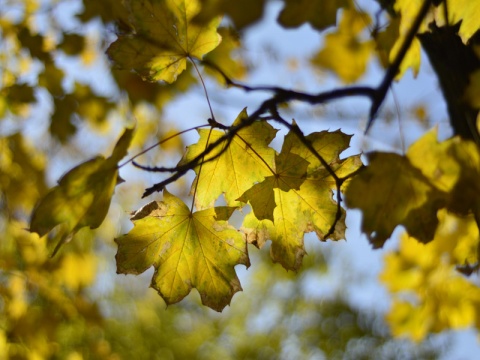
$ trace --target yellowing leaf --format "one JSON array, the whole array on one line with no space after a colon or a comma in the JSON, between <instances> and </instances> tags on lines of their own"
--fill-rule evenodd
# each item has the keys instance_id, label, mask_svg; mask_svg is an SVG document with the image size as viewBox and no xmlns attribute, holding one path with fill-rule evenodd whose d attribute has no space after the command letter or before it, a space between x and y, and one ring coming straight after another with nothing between
<instances>
[{"instance_id":1,"label":"yellowing leaf","mask_svg":"<svg viewBox=\"0 0 480 360\"><path fill-rule=\"evenodd\" d=\"M286 136L282 150L282 154L290 154L290 160L298 159L294 155L304 159L296 170L294 166L294 161L281 165L295 176L285 177L284 187L276 186L273 190L275 207L273 211L273 223L267 215L264 220L260 220L251 213L247 215L241 229L246 233L248 241L261 247L268 238L272 241L271 254L273 261L278 262L286 269L296 271L300 267L305 253L303 239L304 233L315 231L319 239L323 241L327 239L326 235L335 224L333 231L328 237L333 240L343 239L345 228L343 210L340 219L336 219L338 210L337 203L332 199L333 191L336 187L334 180L318 159L292 132ZM340 178L357 170L361 164L359 157L355 156L343 160L339 160L339 154L348 147L350 137L338 131L330 133L325 131L308 135L307 140ZM266 214L262 207L261 199L272 199L271 195L255 194L252 189L246 192L255 213ZM308 162L306 175L299 176L304 170ZM255 195L264 197L255 199Z\"/></svg>"},{"instance_id":2,"label":"yellowing leaf","mask_svg":"<svg viewBox=\"0 0 480 360\"><path fill-rule=\"evenodd\" d=\"M480 191L480 186L478 180L480 176L480 154L477 145L472 141L462 140L459 136L439 143L436 139L436 132L430 132L425 135L409 148L407 155L411 163L425 175L429 179L430 183L443 192L447 193L446 198L447 202L446 207L451 211L457 214L463 215L467 215L471 213L480 213L480 203L477 199L477 195Z\"/></svg>"},{"instance_id":3,"label":"yellowing leaf","mask_svg":"<svg viewBox=\"0 0 480 360\"><path fill-rule=\"evenodd\" d=\"M343 13L342 19L336 32L325 35L325 45L322 50L311 59L313 64L330 70L339 76L341 80L347 83L351 83L355 81L363 75L367 67L370 57L373 52L375 46L372 41L361 41L360 34L363 29L369 25L370 19L368 14L351 9L346 9Z\"/></svg>"},{"instance_id":4,"label":"yellowing leaf","mask_svg":"<svg viewBox=\"0 0 480 360\"><path fill-rule=\"evenodd\" d=\"M286 192L292 189L300 190L300 185L304 182L306 175L306 171L309 163L301 157L292 153L283 152L275 157L275 170L274 175L266 177L264 181L256 184L242 195L238 200L245 203L250 202L256 217L260 220L268 219L274 222L273 213L276 204L274 198L274 189L279 189Z\"/></svg>"},{"instance_id":5,"label":"yellowing leaf","mask_svg":"<svg viewBox=\"0 0 480 360\"><path fill-rule=\"evenodd\" d=\"M409 234L416 237L420 242L427 242L432 240L438 223L437 211L445 205L445 195L432 185L424 175L417 168L413 167L407 158L393 153L370 153L368 167L352 179L346 191L346 205L352 208L360 208L363 214L362 229L367 235L374 248L382 247L384 243L391 235L397 225L404 225Z\"/></svg>"},{"instance_id":6,"label":"yellowing leaf","mask_svg":"<svg viewBox=\"0 0 480 360\"><path fill-rule=\"evenodd\" d=\"M386 255L385 262L386 266L381 276L381 280L393 294L393 305L387 317L394 336L407 336L416 341L420 341L430 333L450 329L466 328L474 324L478 326L480 317L477 310L480 304L480 289L456 271L454 266L478 262L478 228L473 215L461 218L448 213L445 209L438 212L440 222L433 241L427 244L420 244L417 239L404 235L401 239L398 251ZM411 303L404 300L411 299Z\"/></svg>"},{"instance_id":7,"label":"yellowing leaf","mask_svg":"<svg viewBox=\"0 0 480 360\"><path fill-rule=\"evenodd\" d=\"M201 26L193 24L191 20L200 10L199 0L167 0L163 1L151 0L135 0L129 2L133 20L131 24L134 30L133 34L122 35L112 44L107 51L109 55L118 66L125 69L133 69L146 80L153 81L163 80L168 83L174 82L179 74L185 70L188 58L201 58L220 44L221 36L215 31L221 19L216 18L207 24Z\"/></svg>"},{"instance_id":8,"label":"yellowing leaf","mask_svg":"<svg viewBox=\"0 0 480 360\"><path fill-rule=\"evenodd\" d=\"M449 22L451 24L455 24L461 21L459 33L465 45L471 37L477 32L480 27L480 2L476 1L466 0L455 0L453 1L447 1L448 8Z\"/></svg>"},{"instance_id":9,"label":"yellowing leaf","mask_svg":"<svg viewBox=\"0 0 480 360\"><path fill-rule=\"evenodd\" d=\"M279 16L278 20L284 27L297 27L308 21L316 29L321 30L336 24L336 18L338 9L349 6L351 1L345 0L333 0L329 1L321 0L285 0L285 6Z\"/></svg>"},{"instance_id":10,"label":"yellowing leaf","mask_svg":"<svg viewBox=\"0 0 480 360\"><path fill-rule=\"evenodd\" d=\"M83 227L88 226L92 229L99 227L103 221L108 211L115 186L118 180L118 174L117 163L125 156L133 134L133 129L127 129L117 143L111 156L106 159L100 156L85 162L72 169L61 178L58 185L52 189L37 205L32 214L30 225L30 231L35 232L42 236L49 234L48 244L54 255L61 245Z\"/></svg>"},{"instance_id":11,"label":"yellowing leaf","mask_svg":"<svg viewBox=\"0 0 480 360\"><path fill-rule=\"evenodd\" d=\"M132 217L134 228L127 234L115 240L118 244L117 261L117 272L127 274L140 274L153 265L155 269L151 286L156 289L168 305L177 303L187 296L192 288L196 288L200 294L203 304L221 312L225 306L229 304L233 295L242 289L234 269L235 265L242 264L248 267L249 263L246 244L241 234L226 222L236 208L220 207L199 211L192 214L188 208L181 200L164 190L164 201L149 203Z\"/></svg>"},{"instance_id":12,"label":"yellowing leaf","mask_svg":"<svg viewBox=\"0 0 480 360\"><path fill-rule=\"evenodd\" d=\"M219 156L215 158L223 148L219 147L206 156L204 165L194 168L197 175L192 187L192 194L197 188L195 202L198 209L204 209L212 206L217 198L224 192L227 206L239 206L238 198L257 182L263 181L265 177L272 175L271 167L274 161L275 151L267 146L275 138L276 130L266 122L258 121L238 132L227 149ZM204 130L199 130L200 138L197 144L189 146L186 153L178 165L182 165L193 159L205 150L206 146L214 142L224 135L224 132L217 130ZM249 116L244 108L232 125L237 125ZM201 168L201 176L198 175ZM207 161L213 158L215 160Z\"/></svg>"},{"instance_id":13,"label":"yellowing leaf","mask_svg":"<svg viewBox=\"0 0 480 360\"><path fill-rule=\"evenodd\" d=\"M247 68L241 57L236 53L241 47L239 35L235 33L233 29L227 28L220 28L219 32L222 37L222 42L218 47L205 56L205 61L212 64L217 67L230 79L241 79L246 75ZM207 71L218 79L223 84L226 82L222 75L221 77L216 70L206 67Z\"/></svg>"}]
</instances>

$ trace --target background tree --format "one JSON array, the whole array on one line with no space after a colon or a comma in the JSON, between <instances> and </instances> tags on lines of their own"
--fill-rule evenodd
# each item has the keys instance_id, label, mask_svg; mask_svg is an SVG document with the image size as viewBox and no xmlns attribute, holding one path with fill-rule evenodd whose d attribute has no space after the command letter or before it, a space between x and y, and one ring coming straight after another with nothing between
<instances>
[{"instance_id":1,"label":"background tree","mask_svg":"<svg viewBox=\"0 0 480 360\"><path fill-rule=\"evenodd\" d=\"M244 2L240 7L228 1L171 0L105 1L26 1L0 2L1 56L0 114L1 152L0 169L2 238L0 256L0 355L11 358L168 358L199 357L266 358L291 357L368 358L373 352L383 358L398 356L436 358L444 349L429 341L416 344L390 337L406 335L419 343L432 333L480 325L477 312L480 290L469 277L478 270L478 150L479 64L475 33L480 27L480 6L471 1L329 1ZM351 112L371 131L391 113L386 98L396 79L400 82L407 72L421 73L422 46L428 56L445 97L453 138L443 126L427 132L404 151L345 155L354 138L340 131L327 131L329 123L310 124L304 118L330 118L330 103L339 103L338 112ZM382 247L397 226L406 228L397 251L387 255L382 279L394 295L392 309L386 318L391 332L379 324L379 314L355 307L341 291L324 300L309 300L303 285L314 275L348 271L348 267L326 271L333 259L326 244L315 245L306 257L304 234L311 232L321 241L345 239L345 206L362 209L362 228L373 247ZM311 57L276 61L273 53L263 52L268 66L301 67L324 82L286 83L254 84L262 68L243 43L276 10L277 23L286 32L305 24L324 39ZM178 303L195 287L203 304L219 311L232 304L221 316L199 306L192 297L164 311L162 299L145 292L145 276L126 282L113 275L115 265L118 273L139 274L154 266L151 284L167 304ZM166 121L173 104L189 98L190 119ZM294 274L275 266L253 247L269 247L271 259ZM236 274L251 263L252 277ZM415 108L416 117L425 120L424 107ZM247 295L239 299L232 296L243 287ZM383 72L367 73L378 62ZM374 85L359 85L374 78ZM353 97L365 100L358 107ZM275 318L274 327L265 322Z\"/></svg>"}]
</instances>

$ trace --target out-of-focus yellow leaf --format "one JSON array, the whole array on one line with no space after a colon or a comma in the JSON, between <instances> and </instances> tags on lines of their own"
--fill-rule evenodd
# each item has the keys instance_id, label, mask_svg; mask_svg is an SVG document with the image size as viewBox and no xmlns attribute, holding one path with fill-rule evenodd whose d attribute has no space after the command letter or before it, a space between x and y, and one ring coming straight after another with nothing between
<instances>
[{"instance_id":1,"label":"out-of-focus yellow leaf","mask_svg":"<svg viewBox=\"0 0 480 360\"><path fill-rule=\"evenodd\" d=\"M164 1L142 0L135 0L130 2L130 9L133 19L132 25L135 33L120 36L107 50L108 54L117 65L125 69L133 69L146 80L153 81L163 80L168 83L174 82L179 74L185 70L188 58L202 59L205 54L211 51L220 44L221 38L216 30L220 21L218 17L207 24L200 26L193 24L191 20L200 10L199 0L168 0Z\"/></svg>"},{"instance_id":2,"label":"out-of-focus yellow leaf","mask_svg":"<svg viewBox=\"0 0 480 360\"><path fill-rule=\"evenodd\" d=\"M297 27L306 22L310 23L315 29L322 30L336 24L337 11L341 8L347 7L351 5L350 0L333 0L329 1L321 0L285 0L285 7L281 12L278 19L280 24L286 27Z\"/></svg>"},{"instance_id":3,"label":"out-of-focus yellow leaf","mask_svg":"<svg viewBox=\"0 0 480 360\"><path fill-rule=\"evenodd\" d=\"M399 35L390 53L390 61L393 62L405 40L405 37L408 33L418 14L423 2L414 0L397 0L394 5L394 9L400 16ZM410 67L412 69L414 76L417 76L421 62L421 47L418 39L414 38L409 49L401 63L397 78L400 79ZM423 32L428 30L427 22L425 20L420 27L418 32Z\"/></svg>"},{"instance_id":4,"label":"out-of-focus yellow leaf","mask_svg":"<svg viewBox=\"0 0 480 360\"><path fill-rule=\"evenodd\" d=\"M6 202L9 211L21 209L29 211L38 200L38 198L44 194L47 189L44 178L44 173L46 160L44 156L32 146L28 142L21 134L17 133L4 138L0 138L0 189Z\"/></svg>"},{"instance_id":5,"label":"out-of-focus yellow leaf","mask_svg":"<svg viewBox=\"0 0 480 360\"><path fill-rule=\"evenodd\" d=\"M77 291L82 288L91 285L95 279L97 270L96 265L96 257L92 254L83 254L69 253L62 257L61 264L54 275L58 282L65 286L73 291Z\"/></svg>"},{"instance_id":6,"label":"out-of-focus yellow leaf","mask_svg":"<svg viewBox=\"0 0 480 360\"><path fill-rule=\"evenodd\" d=\"M419 243L417 239L404 235L401 239L399 250L388 254L385 259L386 266L380 278L394 294L394 301L387 318L395 336L407 336L416 341L423 340L429 333L452 329L466 328L474 324L478 326L480 298L480 289L454 270L456 265L478 263L478 254L479 232L473 215L466 218L460 218L443 210L439 212L440 223L435 234L434 240L426 245Z\"/></svg>"},{"instance_id":7,"label":"out-of-focus yellow leaf","mask_svg":"<svg viewBox=\"0 0 480 360\"><path fill-rule=\"evenodd\" d=\"M156 289L168 305L179 302L188 295L192 288L196 288L200 294L203 304L221 312L225 306L229 304L233 295L242 289L234 269L235 265L242 264L249 267L249 260L245 241L240 233L226 223L235 209L231 207L217 207L192 213L181 200L164 190L163 202L150 202L131 217L134 227L129 233L115 240L119 246L116 257L118 273L131 274L140 274L153 265L155 269L151 286Z\"/></svg>"},{"instance_id":8,"label":"out-of-focus yellow leaf","mask_svg":"<svg viewBox=\"0 0 480 360\"><path fill-rule=\"evenodd\" d=\"M205 60L219 68L229 79L241 79L246 75L247 68L241 58L234 52L241 48L241 45L239 37L232 28L220 28L219 32L222 37L222 43L216 48L205 56ZM218 79L223 84L225 83L225 79L219 75L217 71L208 67L207 66L207 71Z\"/></svg>"},{"instance_id":9,"label":"out-of-focus yellow leaf","mask_svg":"<svg viewBox=\"0 0 480 360\"><path fill-rule=\"evenodd\" d=\"M227 149L221 155L217 157L224 146L220 146L205 157L203 166L198 166L194 169L197 175L192 185L191 194L196 190L195 203L198 209L204 209L212 206L217 198L224 192L227 206L236 206L240 204L237 200L242 194L257 182L263 181L265 177L272 175L271 167L274 161L275 151L267 146L275 138L276 131L269 123L258 121L238 132ZM178 165L182 165L199 155L210 144L214 142L224 135L224 131L199 129L200 139L197 143L188 147L186 153ZM245 108L238 116L233 125L238 125L248 117ZM201 177L197 176L201 170ZM213 161L207 161L215 157ZM224 176L219 176L220 172Z\"/></svg>"},{"instance_id":10,"label":"out-of-focus yellow leaf","mask_svg":"<svg viewBox=\"0 0 480 360\"><path fill-rule=\"evenodd\" d=\"M339 76L341 80L347 83L353 83L364 74L371 56L375 47L373 41L362 41L359 34L370 24L370 19L368 14L352 9L345 9L340 23L336 32L325 35L325 45L323 49L311 59L313 64L330 70Z\"/></svg>"},{"instance_id":11,"label":"out-of-focus yellow leaf","mask_svg":"<svg viewBox=\"0 0 480 360\"><path fill-rule=\"evenodd\" d=\"M133 129L127 129L117 143L111 156L106 159L100 156L79 165L71 170L59 180L59 185L53 188L39 203L33 211L30 224L30 231L35 232L42 236L49 234L48 243L49 248L53 250L53 255L61 245L83 227L88 226L93 229L101 225L107 213L115 186L118 180L118 174L117 163L125 156L133 134Z\"/></svg>"}]
</instances>

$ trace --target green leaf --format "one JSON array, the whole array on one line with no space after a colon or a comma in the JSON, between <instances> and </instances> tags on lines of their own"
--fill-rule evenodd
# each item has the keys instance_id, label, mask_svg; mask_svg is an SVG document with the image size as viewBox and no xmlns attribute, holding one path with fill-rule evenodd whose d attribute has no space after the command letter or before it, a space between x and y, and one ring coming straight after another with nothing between
<instances>
[{"instance_id":1,"label":"green leaf","mask_svg":"<svg viewBox=\"0 0 480 360\"><path fill-rule=\"evenodd\" d=\"M203 55L220 45L221 37L216 31L221 18L216 18L207 24L200 26L194 24L190 21L200 10L199 0L167 0L163 1L149 0L135 0L129 2L133 20L132 23L133 33L120 36L109 48L107 52L114 62L122 68L135 70L143 78L150 81L162 80L168 83L174 82L179 74L185 70L188 58L202 59Z\"/></svg>"},{"instance_id":2,"label":"green leaf","mask_svg":"<svg viewBox=\"0 0 480 360\"><path fill-rule=\"evenodd\" d=\"M222 150L222 145L205 157L205 163L201 166L197 166L194 170L198 174L192 186L191 195L196 190L195 203L198 210L213 206L214 202L223 192L228 206L236 206L240 205L237 199L257 182L263 181L266 177L273 174L271 167L274 161L275 151L267 146L275 138L276 130L266 122L256 121L250 126L244 128L237 133L228 147L220 156L216 157ZM199 143L189 146L179 165L183 165L203 152L208 144L213 143L225 134L223 131L202 129L198 131L200 135ZM232 126L239 124L248 117L245 108L239 115Z\"/></svg>"},{"instance_id":3,"label":"green leaf","mask_svg":"<svg viewBox=\"0 0 480 360\"><path fill-rule=\"evenodd\" d=\"M108 211L115 186L118 180L118 173L117 162L126 155L128 147L133 135L133 129L127 129L117 143L113 151L112 156L106 159L102 156L98 156L77 166L68 172L59 180L59 184L49 191L45 197L41 199L32 214L30 225L30 231L35 232L42 236L48 234L48 247L55 254L62 245L83 227L88 226L92 229L99 227L103 221Z\"/></svg>"},{"instance_id":4,"label":"green leaf","mask_svg":"<svg viewBox=\"0 0 480 360\"><path fill-rule=\"evenodd\" d=\"M192 288L196 288L200 294L203 304L221 312L225 306L229 304L234 294L242 289L234 269L235 265L242 264L249 267L249 260L245 241L242 235L226 222L236 208L230 207L218 207L191 213L187 206L178 198L164 190L164 201L149 203L132 217L134 228L127 234L115 239L118 245L117 259L117 273L132 274L140 274L153 265L155 269L152 281L152 287L157 290L167 304L175 304L188 295Z\"/></svg>"},{"instance_id":5,"label":"green leaf","mask_svg":"<svg viewBox=\"0 0 480 360\"><path fill-rule=\"evenodd\" d=\"M345 193L347 206L351 208L358 208L362 210L362 229L367 235L372 245L376 248L382 247L385 242L391 235L394 229L399 225L403 225L410 235L425 243L433 239L438 222L437 211L445 205L445 194L432 185L427 177L419 170L412 165L408 158L397 154L375 152L368 155L369 165L355 177L351 181Z\"/></svg>"}]
</instances>

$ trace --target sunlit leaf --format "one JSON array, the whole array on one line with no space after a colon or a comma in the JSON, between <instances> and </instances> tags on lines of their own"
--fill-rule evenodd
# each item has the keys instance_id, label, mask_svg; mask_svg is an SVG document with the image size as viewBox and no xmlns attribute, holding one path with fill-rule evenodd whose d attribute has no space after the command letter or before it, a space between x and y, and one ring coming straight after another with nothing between
<instances>
[{"instance_id":1,"label":"sunlit leaf","mask_svg":"<svg viewBox=\"0 0 480 360\"><path fill-rule=\"evenodd\" d=\"M292 189L299 190L301 185L304 181L306 176L306 172L309 162L294 153L283 152L275 156L275 167L274 174L265 178L263 182L256 184L242 195L238 200L244 203L249 202L257 219L261 220L268 219L274 222L273 213L276 204L274 198L274 189L278 189L282 191L287 192Z\"/></svg>"},{"instance_id":2,"label":"sunlit leaf","mask_svg":"<svg viewBox=\"0 0 480 360\"><path fill-rule=\"evenodd\" d=\"M478 1L462 0L456 0L454 1L447 1L446 3L448 7L449 23L451 24L455 24L461 21L459 33L465 45L470 39L478 30L480 27L480 4ZM443 14L440 10L440 14L444 15ZM442 3L442 7L444 6Z\"/></svg>"},{"instance_id":3,"label":"sunlit leaf","mask_svg":"<svg viewBox=\"0 0 480 360\"><path fill-rule=\"evenodd\" d=\"M107 52L116 64L122 68L134 70L145 79L152 81L162 80L168 83L174 82L179 74L185 70L188 58L201 58L220 44L221 36L215 31L221 19L217 18L207 24L200 26L194 24L190 21L200 10L199 0L168 0L164 1L146 0L137 0L129 2L133 20L132 25L134 30L132 34L122 35L110 46Z\"/></svg>"},{"instance_id":4,"label":"sunlit leaf","mask_svg":"<svg viewBox=\"0 0 480 360\"><path fill-rule=\"evenodd\" d=\"M254 187L245 193L249 198L250 203L254 209L255 215L251 213L246 216L241 229L246 233L248 241L260 247L268 240L272 240L271 253L273 261L280 263L285 269L297 271L300 267L305 253L303 239L305 233L314 231L320 240L327 240L326 235L335 224L333 231L328 238L332 240L339 240L345 237L344 211L337 220L338 208L337 203L332 199L336 185L334 180L318 159L292 132L286 136L282 150L282 154L294 154L303 159L299 164L299 169L293 169L291 178L287 177L283 188L275 184L274 177ZM353 156L343 160L339 160L339 154L348 147L350 136L338 132L324 132L309 134L306 139L339 177L347 176L357 170L361 165L359 157ZM270 205L274 199L273 222L268 211L262 208L262 199ZM273 196L271 196L271 189L265 194L254 190L264 190L267 186L273 184ZM258 211L266 219L260 220L255 217ZM281 166L287 169L294 164L287 162ZM303 175L306 163L308 162L307 173ZM290 160L297 159L291 155Z\"/></svg>"},{"instance_id":5,"label":"sunlit leaf","mask_svg":"<svg viewBox=\"0 0 480 360\"><path fill-rule=\"evenodd\" d=\"M218 207L191 213L187 206L178 198L164 190L163 201L149 203L132 216L134 227L129 233L115 240L119 246L117 254L117 272L127 274L140 274L153 265L155 269L151 286L156 289L168 305L179 302L188 295L192 288L196 288L200 294L203 304L220 311L229 304L233 295L242 289L234 269L235 265L242 264L249 267L249 260L245 241L240 233L226 222L236 208L229 207Z\"/></svg>"},{"instance_id":6,"label":"sunlit leaf","mask_svg":"<svg viewBox=\"0 0 480 360\"><path fill-rule=\"evenodd\" d=\"M222 150L223 146L216 149L206 156L204 165L195 167L197 176L192 186L192 194L196 188L195 202L198 209L203 209L211 206L223 192L228 206L239 206L237 199L257 182L263 181L265 177L272 175L271 167L274 162L275 151L267 146L275 138L276 130L266 122L258 121L240 131L234 136L230 145L220 156L216 157ZM200 138L197 143L188 147L187 151L179 165L182 165L194 158L204 151L207 145L212 143L225 134L222 130L199 130ZM248 117L245 108L238 116L233 125L237 125ZM219 172L225 175L218 176ZM197 175L201 172L201 176Z\"/></svg>"},{"instance_id":7,"label":"sunlit leaf","mask_svg":"<svg viewBox=\"0 0 480 360\"><path fill-rule=\"evenodd\" d=\"M111 156L107 158L100 156L85 162L72 169L61 178L58 185L52 189L39 203L33 211L30 224L30 231L35 232L42 236L49 234L48 243L49 248L55 253L61 245L83 227L88 226L92 229L99 227L106 216L118 177L117 162L126 155L129 144L133 135L133 129L127 129L122 136L115 147Z\"/></svg>"}]
</instances>

